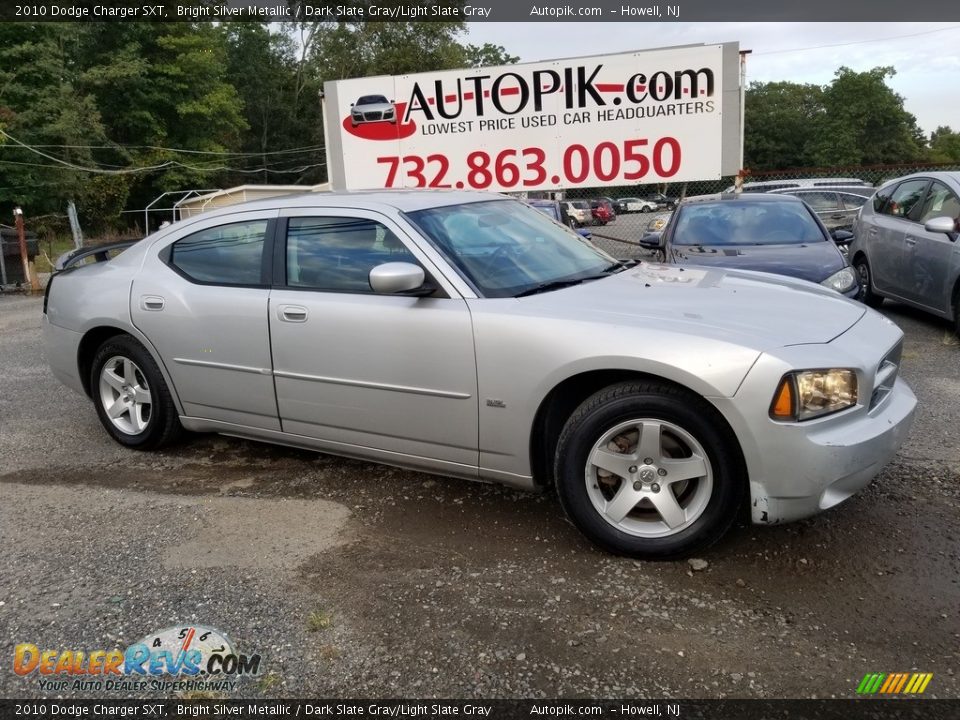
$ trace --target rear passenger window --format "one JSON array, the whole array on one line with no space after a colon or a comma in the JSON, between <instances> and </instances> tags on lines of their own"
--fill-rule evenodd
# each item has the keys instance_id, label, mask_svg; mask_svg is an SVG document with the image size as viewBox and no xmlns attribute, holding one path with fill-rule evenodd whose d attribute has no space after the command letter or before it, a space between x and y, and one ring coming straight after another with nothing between
<instances>
[{"instance_id":1,"label":"rear passenger window","mask_svg":"<svg viewBox=\"0 0 960 720\"><path fill-rule=\"evenodd\" d=\"M816 212L822 212L839 209L839 205L836 193L824 191L818 191L816 192L809 192L797 193L797 196L809 204Z\"/></svg>"},{"instance_id":2,"label":"rear passenger window","mask_svg":"<svg viewBox=\"0 0 960 720\"><path fill-rule=\"evenodd\" d=\"M192 280L204 283L231 285L262 285L261 277L264 243L268 220L259 220L230 224L207 229L183 238L172 245L170 263Z\"/></svg>"},{"instance_id":3,"label":"rear passenger window","mask_svg":"<svg viewBox=\"0 0 960 720\"><path fill-rule=\"evenodd\" d=\"M373 293L369 283L369 271L378 265L389 262L401 262L418 263L396 235L381 223L368 219L340 217L310 217L306 218L290 218L288 222L286 254L287 285L333 292Z\"/></svg>"},{"instance_id":4,"label":"rear passenger window","mask_svg":"<svg viewBox=\"0 0 960 720\"><path fill-rule=\"evenodd\" d=\"M910 215L919 209L919 203L923 198L928 183L927 179L919 179L906 181L897 186L891 196L889 201L882 210L883 214L914 220L917 218Z\"/></svg>"},{"instance_id":5,"label":"rear passenger window","mask_svg":"<svg viewBox=\"0 0 960 720\"><path fill-rule=\"evenodd\" d=\"M869 198L863 196L850 193L841 193L839 194L845 209L854 209L859 208L866 203Z\"/></svg>"}]
</instances>

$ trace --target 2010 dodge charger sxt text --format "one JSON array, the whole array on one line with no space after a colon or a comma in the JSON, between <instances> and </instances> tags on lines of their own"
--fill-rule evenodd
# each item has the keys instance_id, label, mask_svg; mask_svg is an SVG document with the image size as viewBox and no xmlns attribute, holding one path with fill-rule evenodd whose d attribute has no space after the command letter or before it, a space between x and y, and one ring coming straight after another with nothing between
<instances>
[{"instance_id":1,"label":"2010 dodge charger sxt text","mask_svg":"<svg viewBox=\"0 0 960 720\"><path fill-rule=\"evenodd\" d=\"M47 356L58 379L92 398L104 427L118 442L135 449L158 449L185 428L291 445L433 472L533 489L554 484L569 518L595 543L614 552L649 558L677 557L704 548L722 535L747 504L756 523L776 523L806 516L843 501L873 478L902 444L912 419L916 399L898 374L903 333L880 314L813 284L779 276L722 269L619 263L571 231L521 202L483 193L381 192L277 198L216 211L166 227L107 262L71 266L53 277L44 317Z\"/></svg>"}]
</instances>

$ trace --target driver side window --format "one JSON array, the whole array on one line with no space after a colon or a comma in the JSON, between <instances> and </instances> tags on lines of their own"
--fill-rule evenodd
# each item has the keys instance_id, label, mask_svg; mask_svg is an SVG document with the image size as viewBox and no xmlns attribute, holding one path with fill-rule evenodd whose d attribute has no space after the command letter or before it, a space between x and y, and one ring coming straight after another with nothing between
<instances>
[{"instance_id":1,"label":"driver side window","mask_svg":"<svg viewBox=\"0 0 960 720\"><path fill-rule=\"evenodd\" d=\"M369 284L369 272L375 267L386 262L404 262L420 264L391 230L379 222L363 218L337 217L295 217L288 220L286 251L287 286L332 292L355 293L374 293Z\"/></svg>"},{"instance_id":2,"label":"driver side window","mask_svg":"<svg viewBox=\"0 0 960 720\"><path fill-rule=\"evenodd\" d=\"M939 182L934 181L931 185L919 213L918 222L922 223L938 217L949 217L955 220L960 219L960 201L946 186Z\"/></svg>"}]
</instances>

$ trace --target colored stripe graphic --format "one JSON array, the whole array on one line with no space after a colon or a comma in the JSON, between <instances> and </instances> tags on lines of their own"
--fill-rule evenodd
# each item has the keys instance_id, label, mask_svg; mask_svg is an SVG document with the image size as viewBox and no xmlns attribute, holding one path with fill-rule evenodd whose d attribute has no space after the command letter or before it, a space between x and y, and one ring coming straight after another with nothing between
<instances>
[{"instance_id":1,"label":"colored stripe graphic","mask_svg":"<svg viewBox=\"0 0 960 720\"><path fill-rule=\"evenodd\" d=\"M922 694L933 677L933 673L867 673L862 678L856 690L857 694L865 695L872 694Z\"/></svg>"}]
</instances>

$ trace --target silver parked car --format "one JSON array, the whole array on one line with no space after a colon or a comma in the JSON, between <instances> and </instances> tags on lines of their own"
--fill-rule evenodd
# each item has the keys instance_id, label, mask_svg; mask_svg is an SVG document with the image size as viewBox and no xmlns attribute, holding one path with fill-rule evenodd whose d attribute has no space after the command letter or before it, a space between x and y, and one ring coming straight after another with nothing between
<instances>
[{"instance_id":1,"label":"silver parked car","mask_svg":"<svg viewBox=\"0 0 960 720\"><path fill-rule=\"evenodd\" d=\"M823 287L790 278L727 269L622 264L521 201L482 193L397 191L274 198L206 213L162 229L109 261L79 265L68 259L48 288L44 319L46 353L55 375L68 386L91 397L104 428L119 444L144 450L162 447L184 428L283 444L531 490L554 486L569 517L592 541L609 550L638 557L669 558L701 550L719 538L742 511L763 525L801 518L838 504L864 486L897 451L911 424L916 399L898 374L903 333L884 317Z\"/></svg>"},{"instance_id":2,"label":"silver parked car","mask_svg":"<svg viewBox=\"0 0 960 720\"><path fill-rule=\"evenodd\" d=\"M856 187L780 190L771 191L772 193L790 195L801 199L811 207L829 231L844 230L850 230L855 222L861 208L872 196L874 188L865 186L861 188Z\"/></svg>"},{"instance_id":3,"label":"silver parked car","mask_svg":"<svg viewBox=\"0 0 960 720\"><path fill-rule=\"evenodd\" d=\"M886 183L862 209L854 229L855 238L849 249L850 256L860 278L863 301L875 307L888 297L952 321L960 335L960 247L957 242L960 231L960 172L933 172L911 175Z\"/></svg>"}]
</instances>

